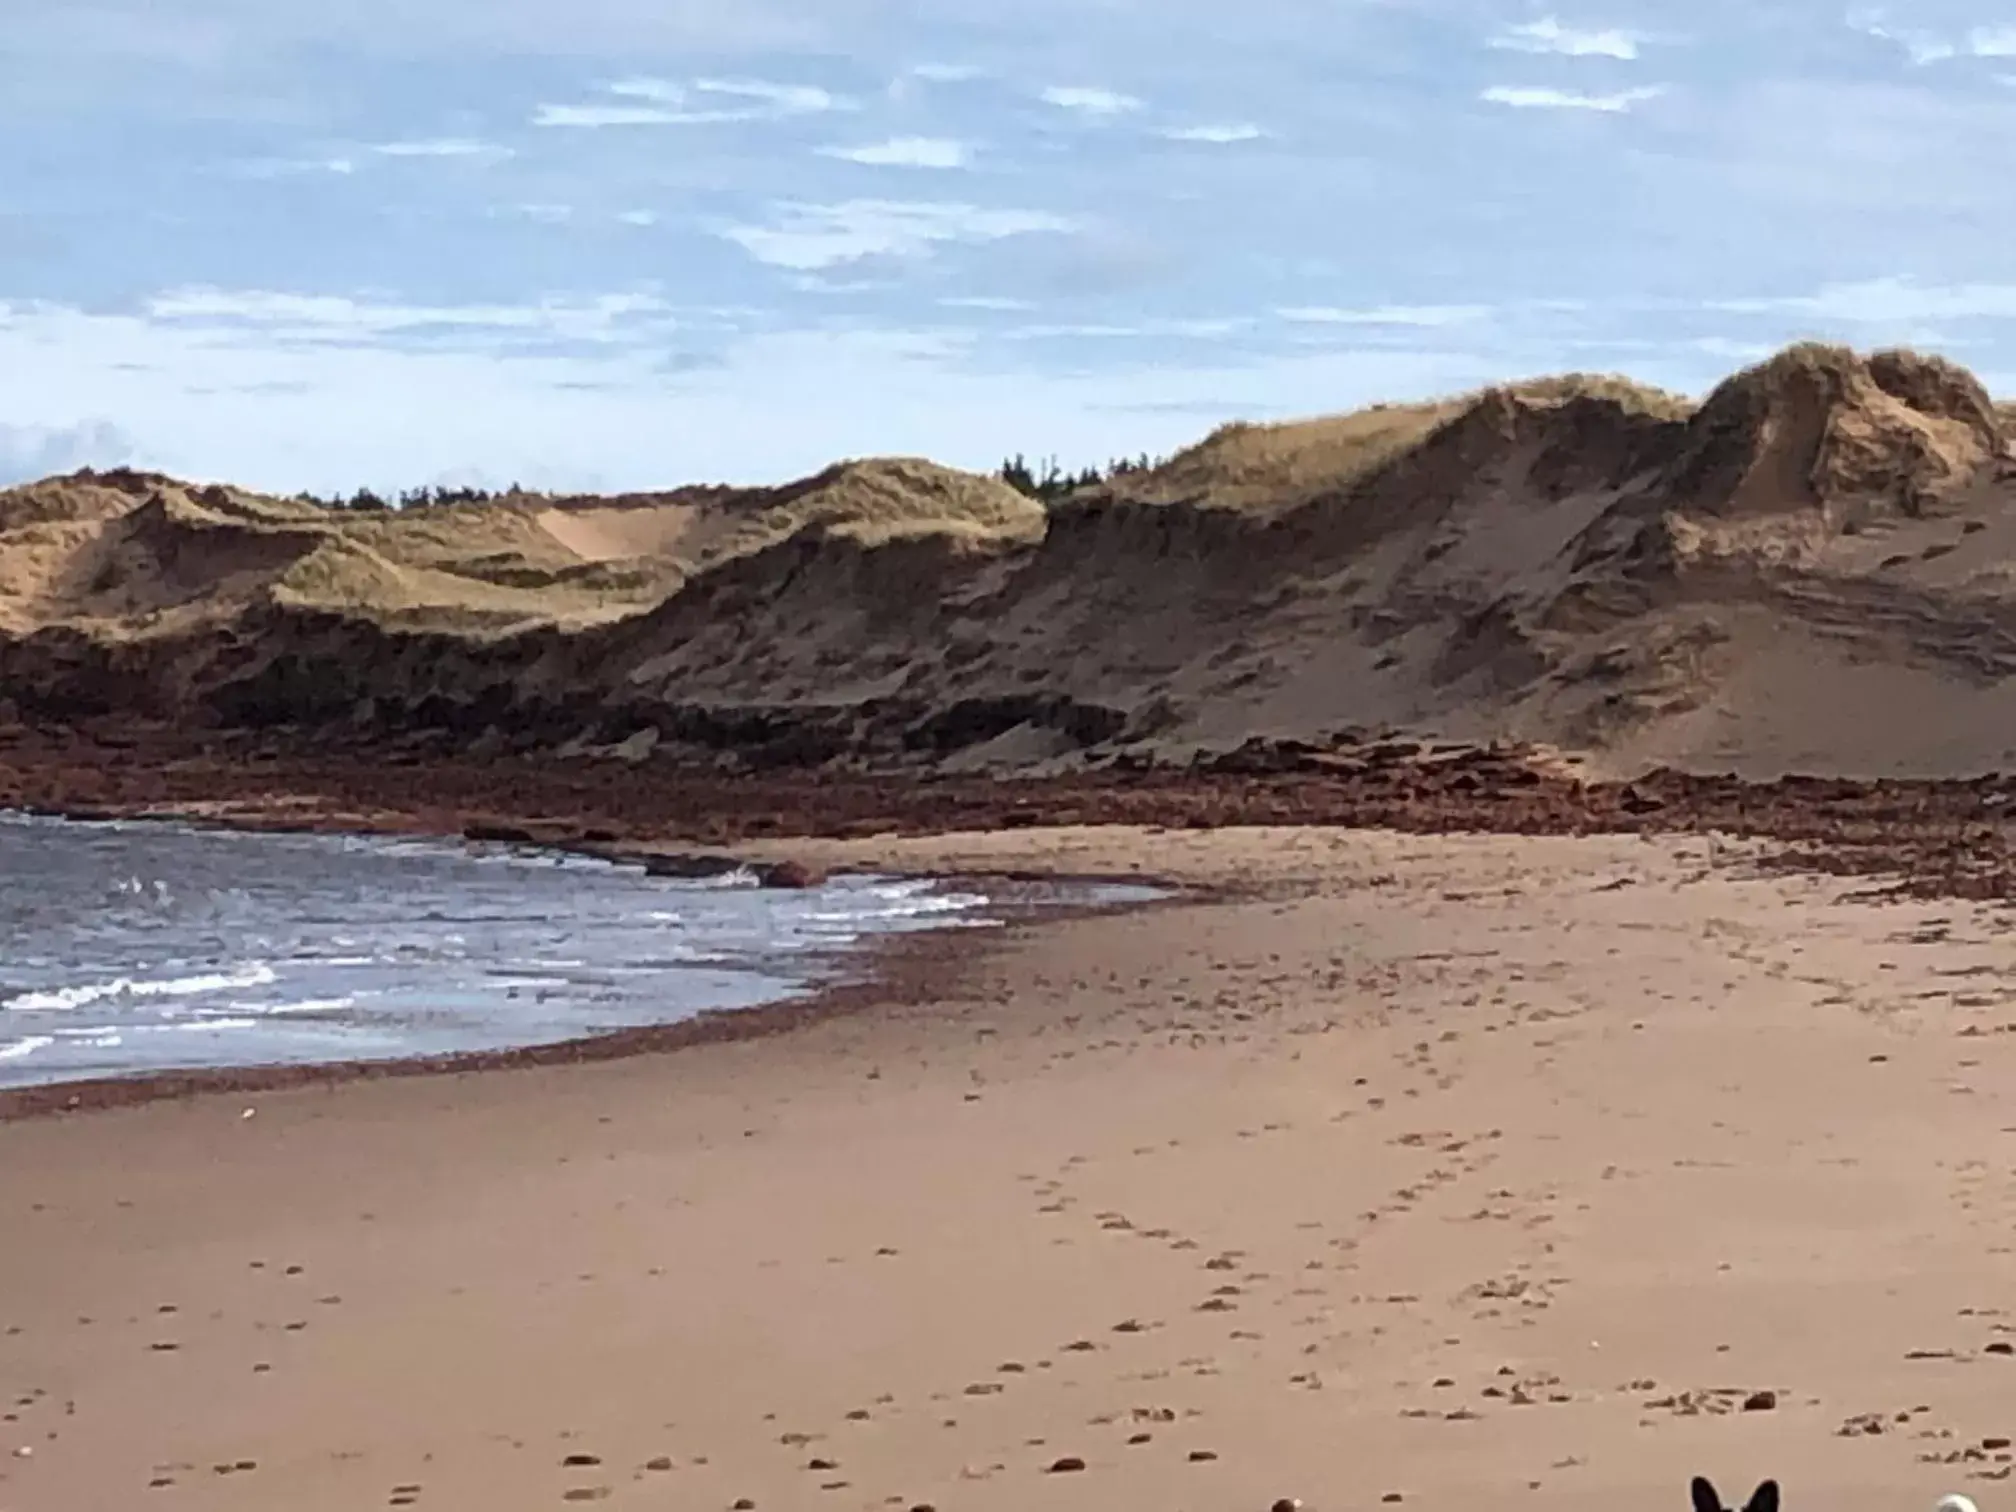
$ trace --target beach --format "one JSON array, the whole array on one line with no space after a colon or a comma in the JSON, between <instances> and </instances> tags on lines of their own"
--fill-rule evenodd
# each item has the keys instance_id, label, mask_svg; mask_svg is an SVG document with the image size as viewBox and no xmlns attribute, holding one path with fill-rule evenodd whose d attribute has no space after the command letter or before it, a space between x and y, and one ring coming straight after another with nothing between
<instances>
[{"instance_id":1,"label":"beach","mask_svg":"<svg viewBox=\"0 0 2016 1512\"><path fill-rule=\"evenodd\" d=\"M892 942L876 989L775 1032L590 1063L242 1090L0 1124L0 1507L14 1509L657 1506L687 1508L1200 1508L1681 1504L1688 1475L1709 1473L1732 1502L1772 1474L1793 1506L1920 1508L1952 1489L1991 1505L2010 1464L2010 1094L1998 1064L2012 1023L2009 934L1992 904L1866 896L1870 881L1763 866L1758 848L1703 836L1418 836L1312 826L1163 831L1109 826L789 843L806 862L897 870L1155 877L1197 890L1149 908Z\"/></svg>"}]
</instances>

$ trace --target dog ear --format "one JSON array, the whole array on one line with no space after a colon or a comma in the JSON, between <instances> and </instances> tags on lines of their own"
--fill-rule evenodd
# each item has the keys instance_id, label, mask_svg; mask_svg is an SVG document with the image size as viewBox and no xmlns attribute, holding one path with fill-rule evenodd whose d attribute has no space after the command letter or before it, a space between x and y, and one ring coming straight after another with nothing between
<instances>
[{"instance_id":1,"label":"dog ear","mask_svg":"<svg viewBox=\"0 0 2016 1512\"><path fill-rule=\"evenodd\" d=\"M1758 1485L1745 1507L1744 1512L1779 1512L1779 1487L1775 1479L1766 1479Z\"/></svg>"},{"instance_id":2,"label":"dog ear","mask_svg":"<svg viewBox=\"0 0 2016 1512\"><path fill-rule=\"evenodd\" d=\"M1706 1477L1697 1476L1692 1479L1690 1489L1693 1512L1723 1512L1722 1502L1718 1491Z\"/></svg>"}]
</instances>

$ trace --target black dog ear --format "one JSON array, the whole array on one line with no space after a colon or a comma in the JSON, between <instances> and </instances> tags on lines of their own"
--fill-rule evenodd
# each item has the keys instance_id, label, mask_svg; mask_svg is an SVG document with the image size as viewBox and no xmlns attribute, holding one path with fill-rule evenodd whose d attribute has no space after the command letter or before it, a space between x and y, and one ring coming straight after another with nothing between
<instances>
[{"instance_id":1,"label":"black dog ear","mask_svg":"<svg viewBox=\"0 0 2016 1512\"><path fill-rule=\"evenodd\" d=\"M1719 1492L1706 1477L1697 1476L1692 1479L1690 1489L1693 1512L1724 1512Z\"/></svg>"},{"instance_id":2,"label":"black dog ear","mask_svg":"<svg viewBox=\"0 0 2016 1512\"><path fill-rule=\"evenodd\" d=\"M1743 1512L1779 1512L1780 1495L1778 1483L1773 1479L1767 1479L1759 1484L1746 1505Z\"/></svg>"}]
</instances>

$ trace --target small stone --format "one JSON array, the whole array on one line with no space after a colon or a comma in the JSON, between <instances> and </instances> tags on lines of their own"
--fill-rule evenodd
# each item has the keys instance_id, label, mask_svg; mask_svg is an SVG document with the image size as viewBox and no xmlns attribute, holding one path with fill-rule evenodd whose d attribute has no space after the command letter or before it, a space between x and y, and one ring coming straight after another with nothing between
<instances>
[{"instance_id":1,"label":"small stone","mask_svg":"<svg viewBox=\"0 0 2016 1512\"><path fill-rule=\"evenodd\" d=\"M807 1471L819 1472L832 1471L839 1468L837 1462L824 1458L814 1458L807 1462Z\"/></svg>"},{"instance_id":2,"label":"small stone","mask_svg":"<svg viewBox=\"0 0 2016 1512\"><path fill-rule=\"evenodd\" d=\"M1187 1458L1190 1463L1208 1463L1218 1460L1217 1452L1206 1449L1197 1449L1189 1452Z\"/></svg>"},{"instance_id":3,"label":"small stone","mask_svg":"<svg viewBox=\"0 0 2016 1512\"><path fill-rule=\"evenodd\" d=\"M674 1467L674 1462L670 1456L658 1456L646 1462L644 1467L647 1471L658 1472L670 1472Z\"/></svg>"},{"instance_id":4,"label":"small stone","mask_svg":"<svg viewBox=\"0 0 2016 1512\"><path fill-rule=\"evenodd\" d=\"M561 1463L563 1468L586 1468L598 1466L602 1463L599 1457L591 1454L583 1453L575 1453L565 1456Z\"/></svg>"},{"instance_id":5,"label":"small stone","mask_svg":"<svg viewBox=\"0 0 2016 1512\"><path fill-rule=\"evenodd\" d=\"M1745 1412L1771 1411L1777 1407L1777 1394L1770 1390L1761 1390L1752 1393L1746 1397L1742 1405Z\"/></svg>"},{"instance_id":6,"label":"small stone","mask_svg":"<svg viewBox=\"0 0 2016 1512\"><path fill-rule=\"evenodd\" d=\"M1271 1504L1270 1512L1302 1512L1303 1504L1299 1498L1285 1497L1276 1500Z\"/></svg>"},{"instance_id":7,"label":"small stone","mask_svg":"<svg viewBox=\"0 0 2016 1512\"><path fill-rule=\"evenodd\" d=\"M1401 1503L1404 1499L1402 1493L1396 1492L1387 1492L1381 1496L1382 1503L1390 1504Z\"/></svg>"},{"instance_id":8,"label":"small stone","mask_svg":"<svg viewBox=\"0 0 2016 1512\"><path fill-rule=\"evenodd\" d=\"M1047 1473L1058 1474L1083 1472L1087 1467L1084 1459L1074 1456L1065 1456L1053 1461L1049 1467Z\"/></svg>"}]
</instances>

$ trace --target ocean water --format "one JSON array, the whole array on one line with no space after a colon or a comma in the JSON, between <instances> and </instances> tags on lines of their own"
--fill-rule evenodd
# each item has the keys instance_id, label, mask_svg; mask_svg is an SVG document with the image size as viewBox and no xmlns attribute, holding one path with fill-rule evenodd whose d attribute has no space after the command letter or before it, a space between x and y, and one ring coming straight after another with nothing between
<instances>
[{"instance_id":1,"label":"ocean water","mask_svg":"<svg viewBox=\"0 0 2016 1512\"><path fill-rule=\"evenodd\" d=\"M0 1087L184 1069L396 1058L540 1044L782 1000L842 976L861 942L890 932L999 923L1001 902L971 888L923 880L850 876L807 891L760 889L744 874L708 881L650 878L637 869L521 848L399 839L235 833L160 823L76 823L0 813Z\"/></svg>"}]
</instances>

